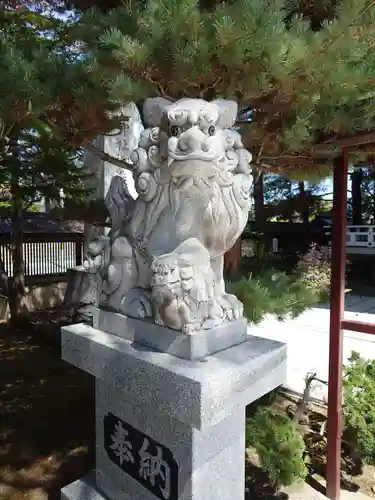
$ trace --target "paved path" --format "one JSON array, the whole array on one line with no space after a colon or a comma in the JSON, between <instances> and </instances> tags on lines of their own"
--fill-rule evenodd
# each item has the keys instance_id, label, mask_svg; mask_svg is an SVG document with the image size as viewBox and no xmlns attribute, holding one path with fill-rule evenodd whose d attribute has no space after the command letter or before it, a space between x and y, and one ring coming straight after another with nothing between
<instances>
[{"instance_id":1,"label":"paved path","mask_svg":"<svg viewBox=\"0 0 375 500\"><path fill-rule=\"evenodd\" d=\"M273 317L266 318L260 325L249 327L249 333L254 335L287 343L288 347L287 380L285 386L294 391L301 393L304 388L304 378L308 372L317 372L319 379L328 380L329 321L329 304L323 304L302 314L299 318L286 320L281 322ZM345 318L360 321L375 322L375 297L369 297L347 294L345 302ZM357 351L364 357L375 360L375 335L344 331L344 356L345 360L349 357L352 351ZM327 387L316 382L312 391L313 396L326 401L327 397Z\"/></svg>"},{"instance_id":2,"label":"paved path","mask_svg":"<svg viewBox=\"0 0 375 500\"><path fill-rule=\"evenodd\" d=\"M288 496L288 500L327 500L327 497L312 487L308 484L304 482L300 482L293 485L289 487L282 488L282 492ZM341 489L340 494L340 500L370 500L371 497L359 491L357 492L352 492L345 490ZM323 485L324 487L324 483L322 480Z\"/></svg>"}]
</instances>

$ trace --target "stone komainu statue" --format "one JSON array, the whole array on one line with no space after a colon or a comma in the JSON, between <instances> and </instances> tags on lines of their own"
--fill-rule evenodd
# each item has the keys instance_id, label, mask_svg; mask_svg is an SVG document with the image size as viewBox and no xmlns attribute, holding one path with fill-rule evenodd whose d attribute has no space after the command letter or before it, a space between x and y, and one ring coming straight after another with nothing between
<instances>
[{"instance_id":1,"label":"stone komainu statue","mask_svg":"<svg viewBox=\"0 0 375 500\"><path fill-rule=\"evenodd\" d=\"M253 185L250 165L251 155L243 146L240 135L232 129L238 111L236 102L221 100L209 102L196 99L183 99L173 103L161 98L145 100L144 109L145 129L140 138L139 147L131 154L132 168L138 198L133 201L124 179L114 176L107 198L107 204L112 216L113 226L107 241L93 242L87 256L86 268L97 274L101 284L101 305L114 311L140 318L152 318L156 323L188 333L213 327L243 316L243 305L233 296L225 293L223 274L223 257L240 236L247 222Z\"/></svg>"}]
</instances>

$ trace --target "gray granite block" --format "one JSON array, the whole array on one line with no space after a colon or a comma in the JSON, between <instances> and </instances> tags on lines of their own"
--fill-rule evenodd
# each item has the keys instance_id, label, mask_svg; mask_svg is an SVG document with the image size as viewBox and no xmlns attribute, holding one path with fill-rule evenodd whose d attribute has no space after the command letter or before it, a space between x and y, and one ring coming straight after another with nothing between
<instances>
[{"instance_id":1,"label":"gray granite block","mask_svg":"<svg viewBox=\"0 0 375 500\"><path fill-rule=\"evenodd\" d=\"M167 353L186 360L199 360L209 355L241 343L247 341L247 323L245 319L241 319L207 330L203 330L195 332L191 335L187 335L183 332L160 326L151 321L132 318L118 313L100 309L93 326L98 329L118 336L126 340L132 341L159 351Z\"/></svg>"},{"instance_id":2,"label":"gray granite block","mask_svg":"<svg viewBox=\"0 0 375 500\"><path fill-rule=\"evenodd\" d=\"M133 401L129 401L121 391L111 386L108 382L96 379L96 484L111 500L136 499L143 500L156 498L148 489L114 462L107 452L105 444L105 419L108 414L112 414L126 425L132 426L149 439L168 449L178 465L177 491L169 498L181 500L215 500L221 497L226 500L234 491L237 499L241 499L244 493L245 447L245 407L236 408L230 416L217 424L200 430L193 428L166 415L159 414L156 408L152 414L145 406ZM137 448L129 435L132 454L137 462Z\"/></svg>"},{"instance_id":3,"label":"gray granite block","mask_svg":"<svg viewBox=\"0 0 375 500\"><path fill-rule=\"evenodd\" d=\"M169 449L180 465L180 470L194 470L201 467L214 456L233 442L242 437L245 427L245 407L235 408L229 416L213 426L206 427L202 430L191 427L179 421L159 412L157 408L152 409L144 404L126 398L122 391L113 387L105 381L96 380L96 433L97 467L103 471L107 469L110 462L105 451L103 425L106 414L111 413L120 419Z\"/></svg>"},{"instance_id":4,"label":"gray granite block","mask_svg":"<svg viewBox=\"0 0 375 500\"><path fill-rule=\"evenodd\" d=\"M286 375L286 346L278 342L250 336L248 341L210 356L200 361L189 361L177 358L166 353L154 352L149 348L140 346L110 334L95 329L83 324L78 324L62 328L62 358L72 364L102 380L110 381L112 386L123 393L125 397L161 414L165 414L190 426L198 429L218 423L229 415L235 407L244 406L283 383Z\"/></svg>"},{"instance_id":5,"label":"gray granite block","mask_svg":"<svg viewBox=\"0 0 375 500\"><path fill-rule=\"evenodd\" d=\"M243 436L232 443L201 466L191 471L188 477L180 475L178 486L178 500L226 500L230 499L243 500L245 493L245 440ZM99 469L95 472L98 486L111 500L156 500L155 496L145 488L141 487L138 482L117 467L112 470L109 476Z\"/></svg>"},{"instance_id":6,"label":"gray granite block","mask_svg":"<svg viewBox=\"0 0 375 500\"><path fill-rule=\"evenodd\" d=\"M61 491L61 500L107 500L107 497L97 489L96 482L95 471L87 476L72 483L64 487Z\"/></svg>"}]
</instances>

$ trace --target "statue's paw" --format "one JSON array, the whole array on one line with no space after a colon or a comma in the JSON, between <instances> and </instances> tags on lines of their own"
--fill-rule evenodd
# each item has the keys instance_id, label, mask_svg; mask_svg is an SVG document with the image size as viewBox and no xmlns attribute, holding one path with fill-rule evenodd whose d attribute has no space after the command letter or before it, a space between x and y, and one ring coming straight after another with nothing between
<instances>
[{"instance_id":1,"label":"statue's paw","mask_svg":"<svg viewBox=\"0 0 375 500\"><path fill-rule=\"evenodd\" d=\"M234 309L234 317L235 319L239 319L243 318L243 306L241 303L240 306Z\"/></svg>"},{"instance_id":2,"label":"statue's paw","mask_svg":"<svg viewBox=\"0 0 375 500\"><path fill-rule=\"evenodd\" d=\"M83 269L84 267L85 271L91 274L96 274L98 271L99 273L100 265L98 267L97 263L92 260L87 260L89 259L85 260L83 264Z\"/></svg>"},{"instance_id":3,"label":"statue's paw","mask_svg":"<svg viewBox=\"0 0 375 500\"><path fill-rule=\"evenodd\" d=\"M241 303L237 297L235 295L226 293L222 295L224 299L225 300L234 307L238 306L238 304L242 304Z\"/></svg>"},{"instance_id":4,"label":"statue's paw","mask_svg":"<svg viewBox=\"0 0 375 500\"><path fill-rule=\"evenodd\" d=\"M220 304L223 309L225 317L229 321L231 321L242 318L243 314L243 307L242 303L238 300L236 296L229 294L223 294L220 298Z\"/></svg>"},{"instance_id":5,"label":"statue's paw","mask_svg":"<svg viewBox=\"0 0 375 500\"><path fill-rule=\"evenodd\" d=\"M206 319L204 323L202 328L205 330L208 330L219 326L223 324L225 318L224 318L222 314L221 314L220 318L210 318Z\"/></svg>"},{"instance_id":6,"label":"statue's paw","mask_svg":"<svg viewBox=\"0 0 375 500\"><path fill-rule=\"evenodd\" d=\"M152 317L152 307L149 292L140 288L135 287L124 293L124 294L121 300L121 312L122 314L136 318L141 318L143 319ZM160 322L157 324L163 324L159 313L157 320Z\"/></svg>"},{"instance_id":7,"label":"statue's paw","mask_svg":"<svg viewBox=\"0 0 375 500\"><path fill-rule=\"evenodd\" d=\"M155 323L159 325L160 326L164 326L164 322L159 314L157 314L154 319Z\"/></svg>"},{"instance_id":8,"label":"statue's paw","mask_svg":"<svg viewBox=\"0 0 375 500\"><path fill-rule=\"evenodd\" d=\"M199 325L196 323L187 323L183 325L182 328L183 333L191 335L192 334L200 329L200 325Z\"/></svg>"},{"instance_id":9,"label":"statue's paw","mask_svg":"<svg viewBox=\"0 0 375 500\"><path fill-rule=\"evenodd\" d=\"M241 319L243 316L243 305L241 301L235 296L230 294L227 294L227 299L230 303L233 314L233 318L236 319Z\"/></svg>"},{"instance_id":10,"label":"statue's paw","mask_svg":"<svg viewBox=\"0 0 375 500\"><path fill-rule=\"evenodd\" d=\"M232 321L234 318L234 311L230 308L232 307L227 307L225 311L225 315L227 320Z\"/></svg>"}]
</instances>

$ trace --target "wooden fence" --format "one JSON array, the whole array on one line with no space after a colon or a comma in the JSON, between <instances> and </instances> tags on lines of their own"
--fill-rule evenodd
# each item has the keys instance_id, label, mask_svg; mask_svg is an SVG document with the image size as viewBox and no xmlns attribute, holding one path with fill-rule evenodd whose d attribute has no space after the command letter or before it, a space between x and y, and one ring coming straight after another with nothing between
<instances>
[{"instance_id":1,"label":"wooden fence","mask_svg":"<svg viewBox=\"0 0 375 500\"><path fill-rule=\"evenodd\" d=\"M321 246L328 246L330 239L324 226L311 223L307 226L301 223L273 222L267 222L264 228L264 232L261 239L266 246L268 251L272 251L273 239L276 238L278 243L278 250L286 254L298 254L305 253L311 244L315 243ZM250 221L242 237L243 240L254 239L255 224Z\"/></svg>"},{"instance_id":2,"label":"wooden fence","mask_svg":"<svg viewBox=\"0 0 375 500\"><path fill-rule=\"evenodd\" d=\"M84 236L80 233L25 233L24 238L23 251L25 267L25 276L27 284L31 285L35 283L49 281L62 281L66 280L66 273L69 268L81 265L83 258L83 250ZM0 257L3 263L8 277L12 278L13 274L12 253L12 248L9 234L0 234Z\"/></svg>"}]
</instances>

